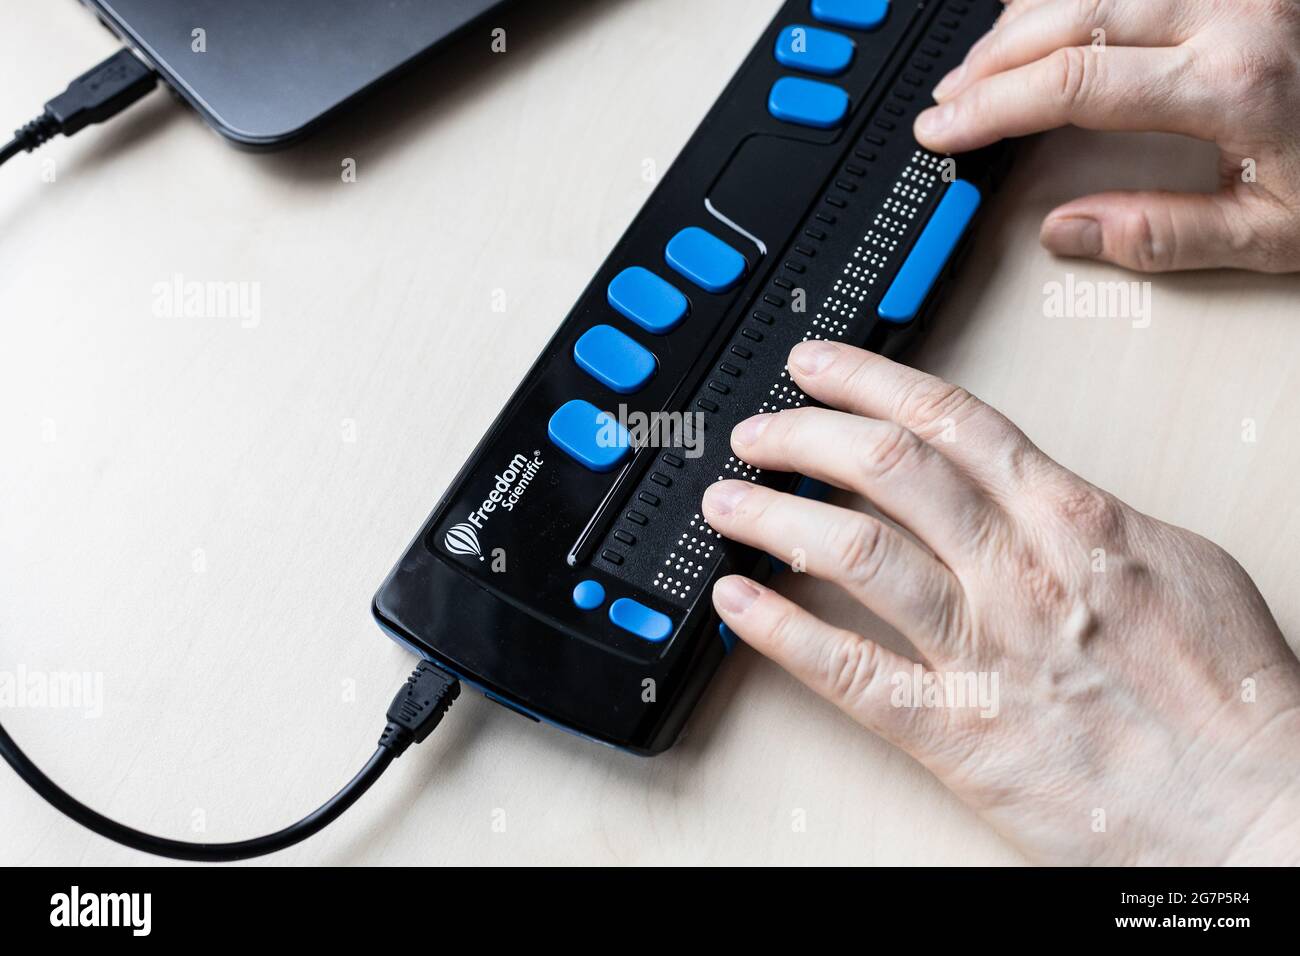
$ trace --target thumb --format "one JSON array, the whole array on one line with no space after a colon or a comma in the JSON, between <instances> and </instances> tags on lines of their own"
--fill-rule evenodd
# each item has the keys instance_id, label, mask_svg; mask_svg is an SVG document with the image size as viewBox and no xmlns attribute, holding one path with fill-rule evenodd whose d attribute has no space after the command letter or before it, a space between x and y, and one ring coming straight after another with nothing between
<instances>
[{"instance_id":1,"label":"thumb","mask_svg":"<svg viewBox=\"0 0 1300 956\"><path fill-rule=\"evenodd\" d=\"M1041 242L1057 255L1103 260L1140 272L1162 272L1225 267L1280 272L1265 248L1254 242L1249 213L1237 199L1227 193L1199 194L1148 191L1104 193L1077 199L1052 211L1042 225Z\"/></svg>"}]
</instances>

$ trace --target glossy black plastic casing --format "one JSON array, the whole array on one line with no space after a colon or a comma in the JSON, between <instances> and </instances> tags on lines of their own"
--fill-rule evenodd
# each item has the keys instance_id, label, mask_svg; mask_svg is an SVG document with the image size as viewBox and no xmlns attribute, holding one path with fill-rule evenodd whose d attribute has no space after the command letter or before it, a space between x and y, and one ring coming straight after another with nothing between
<instances>
[{"instance_id":1,"label":"glossy black plastic casing","mask_svg":"<svg viewBox=\"0 0 1300 956\"><path fill-rule=\"evenodd\" d=\"M424 56L502 5L503 0L188 0L83 0L114 33L138 51L217 132L240 148L254 150L277 149L302 138L344 107L419 62Z\"/></svg>"},{"instance_id":2,"label":"glossy black plastic casing","mask_svg":"<svg viewBox=\"0 0 1300 956\"><path fill-rule=\"evenodd\" d=\"M787 24L814 24L806 0L793 0L780 11L583 294L375 597L375 617L393 637L518 712L634 753L655 754L671 746L727 648L708 597L713 579L729 572L753 573L767 558L709 535L695 511L706 484L744 466L727 458L731 425L774 401L788 348L809 334L808 317L795 311L796 292L805 291L809 312L841 278L865 232L919 168L929 182L917 211L892 224L897 237L852 320L835 325L837 339L896 356L921 335L962 250L951 256L916 319L903 326L876 319L875 307L943 192L936 158L921 150L909 132L915 113L929 103L932 86L991 25L1002 6L997 0L894 1L887 21L874 32L845 31L856 43L855 63L836 82L851 94L851 116L840 129L816 130L779 122L767 112L768 93L777 78L792 75L772 57L777 35ZM575 397L608 409L623 401L636 410L689 410L708 406L704 458L673 466L657 448L642 448L619 472L589 472L548 442L545 428L552 411ZM572 362L574 340L597 323L615 323L655 353L661 367L651 383L634 396L614 396ZM617 317L605 299L609 281L629 265L643 265L676 282L690 296L690 317L668 335L652 336ZM692 287L664 267L665 241L685 226L702 226L743 253L750 268L738 288L716 296ZM534 458L543 462L511 517L496 516L481 529L483 555L452 553L447 534L482 497L508 462ZM576 609L570 594L576 581L597 579L613 598L628 595L674 619L673 636L650 644L611 625L603 612ZM1000 147L958 158L957 172L988 199L1005 169L1010 151ZM703 555L670 591L659 568L680 560L673 540ZM647 525L626 524L628 504L652 487L658 500ZM766 473L751 479L782 489L793 489L798 477ZM707 383L726 378L726 396L703 390ZM646 484L657 473L672 478L671 488ZM506 567L494 573L490 559L499 549Z\"/></svg>"}]
</instances>

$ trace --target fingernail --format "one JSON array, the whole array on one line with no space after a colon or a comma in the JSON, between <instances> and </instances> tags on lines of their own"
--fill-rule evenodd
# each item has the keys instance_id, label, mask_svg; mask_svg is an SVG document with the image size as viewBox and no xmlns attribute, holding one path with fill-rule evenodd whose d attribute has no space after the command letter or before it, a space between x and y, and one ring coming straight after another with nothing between
<instances>
[{"instance_id":1,"label":"fingernail","mask_svg":"<svg viewBox=\"0 0 1300 956\"><path fill-rule=\"evenodd\" d=\"M955 108L951 103L927 109L920 114L916 122L917 128L920 133L933 135L940 133L952 124L955 112Z\"/></svg>"},{"instance_id":2,"label":"fingernail","mask_svg":"<svg viewBox=\"0 0 1300 956\"><path fill-rule=\"evenodd\" d=\"M958 88L968 68L963 64L946 74L933 91L933 96L936 101L942 100L946 96Z\"/></svg>"},{"instance_id":3,"label":"fingernail","mask_svg":"<svg viewBox=\"0 0 1300 956\"><path fill-rule=\"evenodd\" d=\"M760 588L747 579L733 575L721 579L714 585L713 596L715 605L719 610L732 614L743 614L761 594Z\"/></svg>"},{"instance_id":4,"label":"fingernail","mask_svg":"<svg viewBox=\"0 0 1300 956\"><path fill-rule=\"evenodd\" d=\"M771 416L765 414L754 416L738 424L732 432L732 438L733 444L750 445L758 440L769 423Z\"/></svg>"},{"instance_id":5,"label":"fingernail","mask_svg":"<svg viewBox=\"0 0 1300 956\"><path fill-rule=\"evenodd\" d=\"M730 481L722 481L714 484L706 490L703 501L706 512L720 516L728 515L735 511L748 492L749 486L746 482Z\"/></svg>"},{"instance_id":6,"label":"fingernail","mask_svg":"<svg viewBox=\"0 0 1300 956\"><path fill-rule=\"evenodd\" d=\"M1084 217L1070 217L1046 221L1044 225L1041 238L1044 245L1051 251L1059 255L1081 257L1092 257L1100 255L1103 250L1103 237L1100 223L1093 219Z\"/></svg>"},{"instance_id":7,"label":"fingernail","mask_svg":"<svg viewBox=\"0 0 1300 956\"><path fill-rule=\"evenodd\" d=\"M800 344L793 349L790 355L790 362L800 371L810 375L815 375L827 368L835 358L837 350L836 346L830 343L822 341L808 341Z\"/></svg>"}]
</instances>

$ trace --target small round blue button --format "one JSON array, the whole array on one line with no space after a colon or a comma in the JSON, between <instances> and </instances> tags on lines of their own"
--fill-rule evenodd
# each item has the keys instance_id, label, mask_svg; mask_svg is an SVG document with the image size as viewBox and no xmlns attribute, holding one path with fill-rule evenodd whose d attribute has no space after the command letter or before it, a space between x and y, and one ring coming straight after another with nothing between
<instances>
[{"instance_id":1,"label":"small round blue button","mask_svg":"<svg viewBox=\"0 0 1300 956\"><path fill-rule=\"evenodd\" d=\"M590 611L600 607L605 601L605 590L599 582L592 580L584 580L574 587L572 596L575 604L579 609Z\"/></svg>"}]
</instances>

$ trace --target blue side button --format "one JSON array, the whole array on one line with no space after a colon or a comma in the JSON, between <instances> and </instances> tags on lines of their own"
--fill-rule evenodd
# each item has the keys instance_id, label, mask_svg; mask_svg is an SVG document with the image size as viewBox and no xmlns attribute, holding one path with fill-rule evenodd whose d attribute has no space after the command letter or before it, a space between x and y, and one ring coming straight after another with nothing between
<instances>
[{"instance_id":1,"label":"blue side button","mask_svg":"<svg viewBox=\"0 0 1300 956\"><path fill-rule=\"evenodd\" d=\"M981 202L979 190L967 181L958 179L950 185L880 303L878 314L882 319L897 323L907 323L915 317L938 276L964 233Z\"/></svg>"},{"instance_id":2,"label":"blue side button","mask_svg":"<svg viewBox=\"0 0 1300 956\"><path fill-rule=\"evenodd\" d=\"M658 364L653 354L623 332L608 325L596 325L582 335L574 345L574 358L578 365L607 387L621 394L630 394L644 386L655 373Z\"/></svg>"},{"instance_id":3,"label":"blue side button","mask_svg":"<svg viewBox=\"0 0 1300 956\"><path fill-rule=\"evenodd\" d=\"M609 619L617 626L647 641L658 642L665 640L672 633L672 621L668 616L645 606L632 598L619 598L609 608Z\"/></svg>"},{"instance_id":4,"label":"blue side button","mask_svg":"<svg viewBox=\"0 0 1300 956\"><path fill-rule=\"evenodd\" d=\"M590 579L583 581L576 585L572 593L574 604L580 609L586 611L594 610L602 605L605 599L605 590L599 582Z\"/></svg>"},{"instance_id":5,"label":"blue side button","mask_svg":"<svg viewBox=\"0 0 1300 956\"><path fill-rule=\"evenodd\" d=\"M776 41L775 57L778 62L787 67L805 72L828 76L838 75L848 68L853 58L855 46L852 40L839 33L802 25L791 25L782 30Z\"/></svg>"},{"instance_id":6,"label":"blue side button","mask_svg":"<svg viewBox=\"0 0 1300 956\"><path fill-rule=\"evenodd\" d=\"M733 649L738 640L738 636L724 623L719 623L719 635L724 646L724 653L729 654Z\"/></svg>"},{"instance_id":7,"label":"blue side button","mask_svg":"<svg viewBox=\"0 0 1300 956\"><path fill-rule=\"evenodd\" d=\"M667 244L665 255L668 265L698 286L711 293L722 293L733 287L746 272L746 260L738 251L709 232L699 227L688 227L677 233Z\"/></svg>"},{"instance_id":8,"label":"blue side button","mask_svg":"<svg viewBox=\"0 0 1300 956\"><path fill-rule=\"evenodd\" d=\"M874 30L883 22L888 12L889 4L888 0L812 0L811 9L813 17L819 21L851 29L864 30Z\"/></svg>"},{"instance_id":9,"label":"blue side button","mask_svg":"<svg viewBox=\"0 0 1300 956\"><path fill-rule=\"evenodd\" d=\"M610 305L627 318L653 334L666 334L684 320L688 311L688 300L682 292L662 278L638 265L623 270L610 283L607 290L607 298Z\"/></svg>"},{"instance_id":10,"label":"blue side button","mask_svg":"<svg viewBox=\"0 0 1300 956\"><path fill-rule=\"evenodd\" d=\"M571 400L559 408L552 416L548 424L548 436L553 443L584 467L596 472L607 472L618 466L632 450L630 436L624 427L610 414L583 400Z\"/></svg>"},{"instance_id":11,"label":"blue side button","mask_svg":"<svg viewBox=\"0 0 1300 956\"><path fill-rule=\"evenodd\" d=\"M849 98L847 93L839 87L825 82L796 77L782 77L773 84L769 95L768 108L772 116L785 122L820 129L833 129L842 123L849 109Z\"/></svg>"}]
</instances>

